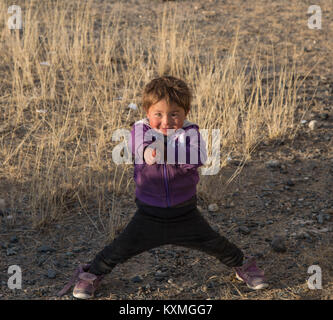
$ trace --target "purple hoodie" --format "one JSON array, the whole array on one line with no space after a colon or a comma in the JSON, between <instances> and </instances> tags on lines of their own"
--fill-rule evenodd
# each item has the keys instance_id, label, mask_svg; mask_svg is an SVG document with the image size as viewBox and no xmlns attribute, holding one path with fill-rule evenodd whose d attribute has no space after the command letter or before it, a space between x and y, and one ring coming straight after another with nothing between
<instances>
[{"instance_id":1,"label":"purple hoodie","mask_svg":"<svg viewBox=\"0 0 333 320\"><path fill-rule=\"evenodd\" d=\"M160 207L169 207L177 205L190 199L196 194L196 186L199 180L198 168L205 163L207 158L205 144L199 133L199 127L195 124L185 120L182 129L179 129L167 137L152 129L147 118L135 122L132 129L131 134L130 148L135 159L134 168L134 178L136 185L136 197L141 201L149 205ZM168 158L152 165L148 165L144 161L143 155L145 148L156 140L163 141Z\"/></svg>"}]
</instances>

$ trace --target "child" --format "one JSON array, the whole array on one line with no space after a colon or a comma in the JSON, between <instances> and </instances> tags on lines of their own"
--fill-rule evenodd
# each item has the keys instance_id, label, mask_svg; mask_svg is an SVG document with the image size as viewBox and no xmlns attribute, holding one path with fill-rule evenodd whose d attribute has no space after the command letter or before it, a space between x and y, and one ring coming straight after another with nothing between
<instances>
[{"instance_id":1,"label":"child","mask_svg":"<svg viewBox=\"0 0 333 320\"><path fill-rule=\"evenodd\" d=\"M212 229L197 209L196 202L196 186L199 180L198 169L204 162L206 158L205 147L199 133L198 126L185 119L190 110L191 93L187 85L182 80L169 76L165 76L153 80L145 87L143 98L143 107L148 117L135 123L131 132L130 148L135 158L134 177L136 185L136 200L137 210L134 216L122 233L109 245L96 255L91 264L80 265L72 279L58 295L63 295L75 281L73 295L77 298L86 299L92 297L100 282L106 274L111 272L118 263L122 263L134 256L156 247L168 244L172 244L202 251L215 257L224 264L235 269L236 277L245 282L251 289L261 289L267 287L264 278L264 274L256 265L254 257L245 261L242 251L224 237Z\"/></svg>"}]
</instances>

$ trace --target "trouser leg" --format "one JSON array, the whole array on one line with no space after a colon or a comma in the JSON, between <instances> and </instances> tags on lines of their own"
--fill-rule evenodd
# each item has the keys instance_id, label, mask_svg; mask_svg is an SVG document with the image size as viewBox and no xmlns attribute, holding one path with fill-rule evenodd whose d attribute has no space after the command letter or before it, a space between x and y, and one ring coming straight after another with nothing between
<instances>
[{"instance_id":1,"label":"trouser leg","mask_svg":"<svg viewBox=\"0 0 333 320\"><path fill-rule=\"evenodd\" d=\"M92 263L89 271L97 275L109 273L118 263L122 263L134 256L153 248L167 244L172 244L198 250L208 254L214 256L224 264L230 267L241 266L243 259L243 253L237 246L230 242L223 236L213 230L195 206L174 209L149 207L139 207L132 219L124 230L113 242L98 253Z\"/></svg>"},{"instance_id":2,"label":"trouser leg","mask_svg":"<svg viewBox=\"0 0 333 320\"><path fill-rule=\"evenodd\" d=\"M244 255L239 248L217 232L212 229L208 223L203 217L199 211L195 208L188 217L188 219L182 223L173 225L168 234L172 234L171 240L173 244L201 251L217 258L222 263L229 267L236 267L242 265Z\"/></svg>"},{"instance_id":3,"label":"trouser leg","mask_svg":"<svg viewBox=\"0 0 333 320\"><path fill-rule=\"evenodd\" d=\"M122 263L134 256L153 248L160 246L166 243L166 236L163 232L163 225L152 217L145 215L142 209L139 208L130 222L118 237L114 239L112 243L106 246L102 251L97 254L91 264L89 272L96 274L96 275L109 273L117 264Z\"/></svg>"}]
</instances>

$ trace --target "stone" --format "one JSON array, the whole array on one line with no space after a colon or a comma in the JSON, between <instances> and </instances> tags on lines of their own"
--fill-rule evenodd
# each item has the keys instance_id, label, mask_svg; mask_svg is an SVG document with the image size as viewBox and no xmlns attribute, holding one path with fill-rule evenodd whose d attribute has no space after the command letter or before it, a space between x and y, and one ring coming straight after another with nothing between
<instances>
[{"instance_id":1,"label":"stone","mask_svg":"<svg viewBox=\"0 0 333 320\"><path fill-rule=\"evenodd\" d=\"M322 113L321 115L320 113L320 118L324 120L327 120L329 118L329 114L327 113Z\"/></svg>"},{"instance_id":2,"label":"stone","mask_svg":"<svg viewBox=\"0 0 333 320\"><path fill-rule=\"evenodd\" d=\"M213 203L215 204L210 204L208 207L208 211L213 212L219 211L217 210L219 209L217 204Z\"/></svg>"},{"instance_id":3,"label":"stone","mask_svg":"<svg viewBox=\"0 0 333 320\"><path fill-rule=\"evenodd\" d=\"M245 226L240 226L238 229L239 232L245 235L246 235L250 234L250 229Z\"/></svg>"},{"instance_id":4,"label":"stone","mask_svg":"<svg viewBox=\"0 0 333 320\"><path fill-rule=\"evenodd\" d=\"M312 120L309 122L309 126L310 130L314 130L318 129L319 125L318 121L316 120Z\"/></svg>"},{"instance_id":5,"label":"stone","mask_svg":"<svg viewBox=\"0 0 333 320\"><path fill-rule=\"evenodd\" d=\"M318 214L317 216L317 220L319 224L323 224L324 222L324 215L322 214Z\"/></svg>"},{"instance_id":6,"label":"stone","mask_svg":"<svg viewBox=\"0 0 333 320\"><path fill-rule=\"evenodd\" d=\"M215 232L219 233L219 227L216 225L211 225L211 227Z\"/></svg>"},{"instance_id":7,"label":"stone","mask_svg":"<svg viewBox=\"0 0 333 320\"><path fill-rule=\"evenodd\" d=\"M57 251L55 249L47 245L43 245L37 249L38 253L44 253Z\"/></svg>"},{"instance_id":8,"label":"stone","mask_svg":"<svg viewBox=\"0 0 333 320\"><path fill-rule=\"evenodd\" d=\"M277 160L270 160L266 162L266 167L272 169L276 169L281 167L281 163Z\"/></svg>"},{"instance_id":9,"label":"stone","mask_svg":"<svg viewBox=\"0 0 333 320\"><path fill-rule=\"evenodd\" d=\"M17 254L17 252L12 248L7 248L7 253L6 251L7 256L12 256Z\"/></svg>"},{"instance_id":10,"label":"stone","mask_svg":"<svg viewBox=\"0 0 333 320\"><path fill-rule=\"evenodd\" d=\"M286 248L283 237L279 236L275 236L272 241L271 244L271 246L275 252L279 252L280 253L286 252Z\"/></svg>"},{"instance_id":11,"label":"stone","mask_svg":"<svg viewBox=\"0 0 333 320\"><path fill-rule=\"evenodd\" d=\"M294 186L295 184L292 180L288 180L286 183L287 186Z\"/></svg>"},{"instance_id":12,"label":"stone","mask_svg":"<svg viewBox=\"0 0 333 320\"><path fill-rule=\"evenodd\" d=\"M206 18L211 18L216 16L216 12L212 10L208 11L209 10L203 10L202 13Z\"/></svg>"},{"instance_id":13,"label":"stone","mask_svg":"<svg viewBox=\"0 0 333 320\"><path fill-rule=\"evenodd\" d=\"M17 243L18 241L18 239L16 235L15 235L11 237L10 240L11 243Z\"/></svg>"},{"instance_id":14,"label":"stone","mask_svg":"<svg viewBox=\"0 0 333 320\"><path fill-rule=\"evenodd\" d=\"M143 280L140 276L136 276L134 277L130 280L134 283L139 283L143 281Z\"/></svg>"},{"instance_id":15,"label":"stone","mask_svg":"<svg viewBox=\"0 0 333 320\"><path fill-rule=\"evenodd\" d=\"M299 232L301 233L296 234L295 238L299 240L306 239L310 240L312 239L310 235L306 232L304 231Z\"/></svg>"},{"instance_id":16,"label":"stone","mask_svg":"<svg viewBox=\"0 0 333 320\"><path fill-rule=\"evenodd\" d=\"M56 272L54 270L50 269L49 269L47 273L47 278L51 279L55 279L56 277Z\"/></svg>"},{"instance_id":17,"label":"stone","mask_svg":"<svg viewBox=\"0 0 333 320\"><path fill-rule=\"evenodd\" d=\"M168 276L169 275L165 272L157 271L155 274L155 280L157 281L161 281L165 280Z\"/></svg>"}]
</instances>

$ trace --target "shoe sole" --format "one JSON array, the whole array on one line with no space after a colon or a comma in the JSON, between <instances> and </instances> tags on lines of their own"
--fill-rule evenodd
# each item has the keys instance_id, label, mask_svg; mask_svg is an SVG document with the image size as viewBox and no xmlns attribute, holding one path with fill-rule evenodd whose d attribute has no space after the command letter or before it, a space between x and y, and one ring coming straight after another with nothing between
<instances>
[{"instance_id":1,"label":"shoe sole","mask_svg":"<svg viewBox=\"0 0 333 320\"><path fill-rule=\"evenodd\" d=\"M267 283L263 283L256 286L255 287L251 286L247 283L245 284L251 289L255 290L259 290L264 289L268 287L268 284ZM241 281L244 282L245 282L241 277L240 278L236 272L236 278Z\"/></svg>"},{"instance_id":2,"label":"shoe sole","mask_svg":"<svg viewBox=\"0 0 333 320\"><path fill-rule=\"evenodd\" d=\"M88 299L93 298L93 295L88 295L84 293L80 292L74 293L73 291L73 295L75 298L82 299L86 299L84 300Z\"/></svg>"}]
</instances>

